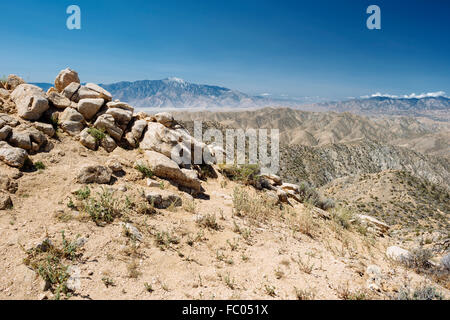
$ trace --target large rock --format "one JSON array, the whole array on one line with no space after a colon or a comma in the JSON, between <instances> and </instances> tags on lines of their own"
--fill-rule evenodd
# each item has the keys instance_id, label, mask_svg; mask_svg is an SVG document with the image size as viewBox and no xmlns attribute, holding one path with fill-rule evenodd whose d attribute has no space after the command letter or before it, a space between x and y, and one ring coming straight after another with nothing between
<instances>
[{"instance_id":1,"label":"large rock","mask_svg":"<svg viewBox=\"0 0 450 320\"><path fill-rule=\"evenodd\" d=\"M144 131L147 127L147 122L144 120L138 120L136 121L135 121L131 129L131 132L134 138L138 140L141 138Z\"/></svg>"},{"instance_id":2,"label":"large rock","mask_svg":"<svg viewBox=\"0 0 450 320\"><path fill-rule=\"evenodd\" d=\"M6 85L8 90L15 90L19 85L27 83L22 79L22 78L16 75L9 75L7 79Z\"/></svg>"},{"instance_id":3,"label":"large rock","mask_svg":"<svg viewBox=\"0 0 450 320\"><path fill-rule=\"evenodd\" d=\"M170 129L166 127L162 124L153 122L148 122L147 130L140 144L140 148L144 150L149 150L161 153L167 157L172 158L172 152L177 145L179 147L190 156L188 157L191 158L191 136L186 132L178 131Z\"/></svg>"},{"instance_id":4,"label":"large rock","mask_svg":"<svg viewBox=\"0 0 450 320\"><path fill-rule=\"evenodd\" d=\"M385 224L384 222L380 221L373 217L365 215L357 215L363 225L365 225L373 229L380 235L382 235L387 234L390 228L389 225Z\"/></svg>"},{"instance_id":5,"label":"large rock","mask_svg":"<svg viewBox=\"0 0 450 320\"><path fill-rule=\"evenodd\" d=\"M59 91L57 92L62 92L65 88L73 82L77 83L81 83L77 72L68 68L63 70L58 74L58 75L55 80L55 88Z\"/></svg>"},{"instance_id":6,"label":"large rock","mask_svg":"<svg viewBox=\"0 0 450 320\"><path fill-rule=\"evenodd\" d=\"M181 186L189 188L194 190L198 192L202 191L201 181L190 174L181 170L177 164L172 160L164 155L157 152L151 151L147 151L145 154L145 162L152 172L158 177L171 180Z\"/></svg>"},{"instance_id":7,"label":"large rock","mask_svg":"<svg viewBox=\"0 0 450 320\"><path fill-rule=\"evenodd\" d=\"M113 102L108 102L107 105L108 108L117 108L134 112L134 108L126 103L118 101L111 101Z\"/></svg>"},{"instance_id":8,"label":"large rock","mask_svg":"<svg viewBox=\"0 0 450 320\"><path fill-rule=\"evenodd\" d=\"M129 144L133 148L137 147L139 141L144 131L147 127L147 121L143 120L138 120L133 123L133 124L131 128L131 131L126 133L125 138Z\"/></svg>"},{"instance_id":9,"label":"large rock","mask_svg":"<svg viewBox=\"0 0 450 320\"><path fill-rule=\"evenodd\" d=\"M77 178L78 183L88 184L93 183L103 184L107 184L111 181L112 171L110 168L100 165L87 164L82 167L79 172Z\"/></svg>"},{"instance_id":10,"label":"large rock","mask_svg":"<svg viewBox=\"0 0 450 320\"><path fill-rule=\"evenodd\" d=\"M281 186L282 184L282 179L278 176L274 174L269 174L267 175L263 175L261 176L268 180L272 186Z\"/></svg>"},{"instance_id":11,"label":"large rock","mask_svg":"<svg viewBox=\"0 0 450 320\"><path fill-rule=\"evenodd\" d=\"M28 157L27 153L24 149L12 147L8 143L1 141L0 144L0 159L10 166L15 167L21 168L24 164Z\"/></svg>"},{"instance_id":12,"label":"large rock","mask_svg":"<svg viewBox=\"0 0 450 320\"><path fill-rule=\"evenodd\" d=\"M7 140L11 133L12 133L12 128L8 125L4 125L0 130L0 141L2 141Z\"/></svg>"},{"instance_id":13,"label":"large rock","mask_svg":"<svg viewBox=\"0 0 450 320\"><path fill-rule=\"evenodd\" d=\"M10 196L6 192L0 191L0 210L4 210L7 209L12 208L13 204Z\"/></svg>"},{"instance_id":14,"label":"large rock","mask_svg":"<svg viewBox=\"0 0 450 320\"><path fill-rule=\"evenodd\" d=\"M4 125L8 125L12 127L15 127L19 125L19 121L12 117L6 114L2 113L0 113L0 126Z\"/></svg>"},{"instance_id":15,"label":"large rock","mask_svg":"<svg viewBox=\"0 0 450 320\"><path fill-rule=\"evenodd\" d=\"M63 109L67 108L71 106L71 101L66 97L62 94L54 91L47 94L48 99L53 106L59 109Z\"/></svg>"},{"instance_id":16,"label":"large rock","mask_svg":"<svg viewBox=\"0 0 450 320\"><path fill-rule=\"evenodd\" d=\"M78 134L83 130L84 126L84 119L83 115L76 110L72 108L66 108L63 113L59 114L59 119L60 125L63 130L69 134L74 136Z\"/></svg>"},{"instance_id":17,"label":"large rock","mask_svg":"<svg viewBox=\"0 0 450 320\"><path fill-rule=\"evenodd\" d=\"M11 97L12 101L16 104L17 112L20 117L27 120L38 120L42 115L49 107L48 100L46 99L46 95L44 91L38 87L33 85L27 84L21 84L11 93Z\"/></svg>"},{"instance_id":18,"label":"large rock","mask_svg":"<svg viewBox=\"0 0 450 320\"><path fill-rule=\"evenodd\" d=\"M78 110L83 116L86 120L91 120L101 108L102 107L104 103L104 99L100 98L96 99L83 99L78 102L78 106L77 108Z\"/></svg>"},{"instance_id":19,"label":"large rock","mask_svg":"<svg viewBox=\"0 0 450 320\"><path fill-rule=\"evenodd\" d=\"M168 191L164 190L161 190L157 192L153 191L145 191L145 196L146 200L156 208L161 209L166 209L170 207L171 206L175 206L177 207L182 205L182 199L177 195Z\"/></svg>"},{"instance_id":20,"label":"large rock","mask_svg":"<svg viewBox=\"0 0 450 320\"><path fill-rule=\"evenodd\" d=\"M17 191L18 187L18 183L7 176L2 174L0 174L0 190L2 190L6 191L10 193L14 193Z\"/></svg>"},{"instance_id":21,"label":"large rock","mask_svg":"<svg viewBox=\"0 0 450 320\"><path fill-rule=\"evenodd\" d=\"M72 101L77 101L77 103L79 99L78 95L78 91L81 86L79 83L73 82L72 82L63 90L62 95Z\"/></svg>"},{"instance_id":22,"label":"large rock","mask_svg":"<svg viewBox=\"0 0 450 320\"><path fill-rule=\"evenodd\" d=\"M173 116L169 113L165 112L164 112L154 115L154 119L159 123L163 124L165 126L170 128L174 124L174 120Z\"/></svg>"},{"instance_id":23,"label":"large rock","mask_svg":"<svg viewBox=\"0 0 450 320\"><path fill-rule=\"evenodd\" d=\"M55 131L52 125L50 124L39 122L32 123L36 129L42 132L47 135L47 136L52 137L55 135Z\"/></svg>"},{"instance_id":24,"label":"large rock","mask_svg":"<svg viewBox=\"0 0 450 320\"><path fill-rule=\"evenodd\" d=\"M283 183L281 186L282 189L287 192L290 190L290 191L294 191L296 194L299 193L300 189L298 185L294 184L287 183Z\"/></svg>"},{"instance_id":25,"label":"large rock","mask_svg":"<svg viewBox=\"0 0 450 320\"><path fill-rule=\"evenodd\" d=\"M111 101L112 99L112 95L108 91L101 87L95 84L91 83L87 83L85 86L85 87L94 91L100 94L100 97L107 101Z\"/></svg>"},{"instance_id":26,"label":"large rock","mask_svg":"<svg viewBox=\"0 0 450 320\"><path fill-rule=\"evenodd\" d=\"M115 120L113 116L109 114L104 114L100 116L99 116L95 122L93 126L101 130L105 130L109 135L117 141L121 140L124 131L115 124Z\"/></svg>"},{"instance_id":27,"label":"large rock","mask_svg":"<svg viewBox=\"0 0 450 320\"><path fill-rule=\"evenodd\" d=\"M89 132L89 128L85 128L79 135L81 144L89 149L93 150L97 150L98 146L98 142L97 141Z\"/></svg>"},{"instance_id":28,"label":"large rock","mask_svg":"<svg viewBox=\"0 0 450 320\"><path fill-rule=\"evenodd\" d=\"M161 153L175 161L179 164L200 164L204 163L209 164L214 164L216 160L212 151L206 144L198 141L192 137L190 135L188 131L182 128L174 129L169 128L158 122L148 122L147 130L140 144L140 149L155 151Z\"/></svg>"},{"instance_id":29,"label":"large rock","mask_svg":"<svg viewBox=\"0 0 450 320\"><path fill-rule=\"evenodd\" d=\"M408 250L401 248L397 246L391 246L387 248L386 252L386 256L390 259L394 261L402 263L402 262L406 262L410 257L410 253Z\"/></svg>"},{"instance_id":30,"label":"large rock","mask_svg":"<svg viewBox=\"0 0 450 320\"><path fill-rule=\"evenodd\" d=\"M60 125L61 129L67 133L72 136L76 136L78 134L82 131L84 127L83 123L79 122L71 121L62 121Z\"/></svg>"},{"instance_id":31,"label":"large rock","mask_svg":"<svg viewBox=\"0 0 450 320\"><path fill-rule=\"evenodd\" d=\"M8 141L11 146L20 148L26 150L30 150L32 149L32 145L30 135L28 132L13 130L8 140Z\"/></svg>"},{"instance_id":32,"label":"large rock","mask_svg":"<svg viewBox=\"0 0 450 320\"><path fill-rule=\"evenodd\" d=\"M103 94L92 89L82 85L79 89L76 95L79 100L86 99L105 99ZM72 98L73 101L78 102L76 99Z\"/></svg>"},{"instance_id":33,"label":"large rock","mask_svg":"<svg viewBox=\"0 0 450 320\"><path fill-rule=\"evenodd\" d=\"M117 124L121 126L125 126L131 121L133 113L132 111L122 109L118 108L109 108L106 112L106 114L109 114L113 116Z\"/></svg>"},{"instance_id":34,"label":"large rock","mask_svg":"<svg viewBox=\"0 0 450 320\"><path fill-rule=\"evenodd\" d=\"M109 136L110 135L105 135L105 136L100 142L100 144L106 151L110 153L114 151L116 149L117 145L114 139Z\"/></svg>"}]
</instances>

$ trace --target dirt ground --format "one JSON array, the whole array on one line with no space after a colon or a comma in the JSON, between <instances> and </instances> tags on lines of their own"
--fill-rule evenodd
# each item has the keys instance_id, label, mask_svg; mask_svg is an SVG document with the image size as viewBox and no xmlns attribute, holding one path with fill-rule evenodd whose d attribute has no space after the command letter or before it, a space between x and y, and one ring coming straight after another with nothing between
<instances>
[{"instance_id":1,"label":"dirt ground","mask_svg":"<svg viewBox=\"0 0 450 320\"><path fill-rule=\"evenodd\" d=\"M33 172L25 172L17 181L19 185L17 192L12 196L14 207L0 213L0 299L52 299L56 295L50 290L44 291L44 282L37 273L25 264L26 250L34 247L47 236L55 243L60 243L62 230L67 239L83 238L88 241L78 249L81 256L68 263L79 271L76 277L77 289L67 298L74 299L353 299L387 299L395 297L404 285L414 287L431 281L390 261L385 256L386 247L397 244L394 238L360 234L354 230L340 227L333 221L315 216L311 207L300 204L275 211L264 219L254 219L233 215L233 193L237 184L220 176L202 183L210 199L200 198L193 199L165 180L158 180L162 186L150 188L132 165L141 155L138 150L128 151L118 148L110 155L104 151L89 151L71 138L62 134L52 151L32 156L33 161L42 161L47 168ZM74 198L72 191L85 187L76 183L76 175L81 165L89 162L104 164L111 158L118 158L124 166L125 174L118 176L110 187L118 201L123 202L128 197L137 203L146 201L141 195L143 190L150 189L157 191L163 188L178 194L183 198L183 207L160 210L153 214L127 213L126 217L118 218L105 226L98 226L83 213L67 206ZM367 289L371 279L366 270L369 265L378 265L382 272L378 287L374 290ZM130 222L139 229L143 237L142 241L134 241L124 232L123 221ZM0 163L1 173L11 176L19 171ZM205 216L216 218L212 227L199 223ZM260 193L249 187L239 187L253 197L259 197ZM90 185L92 193L101 188L96 185ZM447 289L439 288L448 296Z\"/></svg>"}]
</instances>

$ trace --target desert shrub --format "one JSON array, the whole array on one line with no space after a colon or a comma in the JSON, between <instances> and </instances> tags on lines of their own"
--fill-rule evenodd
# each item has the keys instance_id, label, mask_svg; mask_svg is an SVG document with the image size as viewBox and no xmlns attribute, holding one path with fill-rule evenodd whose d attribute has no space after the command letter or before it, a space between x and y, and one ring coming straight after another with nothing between
<instances>
[{"instance_id":1,"label":"desert shrub","mask_svg":"<svg viewBox=\"0 0 450 320\"><path fill-rule=\"evenodd\" d=\"M59 123L59 119L53 115L52 115L50 119L50 123L55 131L58 129Z\"/></svg>"},{"instance_id":2,"label":"desert shrub","mask_svg":"<svg viewBox=\"0 0 450 320\"><path fill-rule=\"evenodd\" d=\"M350 229L352 221L353 220L355 219L354 214L353 212L346 208L340 207L341 208L336 208L332 213L332 217L333 219L337 224L345 229Z\"/></svg>"},{"instance_id":3,"label":"desert shrub","mask_svg":"<svg viewBox=\"0 0 450 320\"><path fill-rule=\"evenodd\" d=\"M450 254L445 255L442 259L441 262L444 268L450 271Z\"/></svg>"},{"instance_id":4,"label":"desert shrub","mask_svg":"<svg viewBox=\"0 0 450 320\"><path fill-rule=\"evenodd\" d=\"M155 175L154 174L150 168L144 164L140 163L138 164L136 164L135 169L139 171L143 176L144 177L151 178Z\"/></svg>"},{"instance_id":5,"label":"desert shrub","mask_svg":"<svg viewBox=\"0 0 450 320\"><path fill-rule=\"evenodd\" d=\"M77 249L76 241L69 241L65 236L64 231L62 231L62 241L60 246L54 245L49 240L45 240L41 245L26 251L26 258L24 259L24 263L37 273L46 283L46 287L55 293L55 299L60 299L61 294L69 294L69 289L67 286L67 282L70 276L68 272L68 265L64 262L67 260L74 260L79 257Z\"/></svg>"},{"instance_id":6,"label":"desert shrub","mask_svg":"<svg viewBox=\"0 0 450 320\"><path fill-rule=\"evenodd\" d=\"M298 289L294 287L295 295L298 301L299 300L314 300L315 296L315 294L313 291L304 289Z\"/></svg>"},{"instance_id":7,"label":"desert shrub","mask_svg":"<svg viewBox=\"0 0 450 320\"><path fill-rule=\"evenodd\" d=\"M100 142L101 141L106 137L105 131L103 129L101 130L92 127L88 129L88 133L93 137L95 138L95 140Z\"/></svg>"},{"instance_id":8,"label":"desert shrub","mask_svg":"<svg viewBox=\"0 0 450 320\"><path fill-rule=\"evenodd\" d=\"M241 217L248 217L255 220L261 221L265 221L268 217L279 209L273 201L266 195L252 195L243 188L241 187L235 187L233 191L233 211L234 215Z\"/></svg>"},{"instance_id":9,"label":"desert shrub","mask_svg":"<svg viewBox=\"0 0 450 320\"><path fill-rule=\"evenodd\" d=\"M254 185L260 174L260 169L259 165L255 164L246 164L244 165L220 165L219 168L222 174L223 174L231 180L240 182L246 185Z\"/></svg>"},{"instance_id":10,"label":"desert shrub","mask_svg":"<svg viewBox=\"0 0 450 320\"><path fill-rule=\"evenodd\" d=\"M34 167L38 170L44 170L46 167L42 161L38 161L34 163Z\"/></svg>"},{"instance_id":11,"label":"desert shrub","mask_svg":"<svg viewBox=\"0 0 450 320\"><path fill-rule=\"evenodd\" d=\"M75 194L77 198L77 199L82 200L88 199L91 193L90 187L86 186L85 187L80 189L76 191L75 190Z\"/></svg>"},{"instance_id":12,"label":"desert shrub","mask_svg":"<svg viewBox=\"0 0 450 320\"><path fill-rule=\"evenodd\" d=\"M444 298L443 294L434 287L427 285L416 288L413 291L409 286L405 286L400 289L396 297L397 300L443 300Z\"/></svg>"},{"instance_id":13,"label":"desert shrub","mask_svg":"<svg viewBox=\"0 0 450 320\"><path fill-rule=\"evenodd\" d=\"M120 202L114 197L112 192L103 187L101 192L97 192L96 196L88 198L85 202L84 209L89 215L92 219L97 225L103 225L106 223L111 223L115 218L120 216L121 214Z\"/></svg>"},{"instance_id":14,"label":"desert shrub","mask_svg":"<svg viewBox=\"0 0 450 320\"><path fill-rule=\"evenodd\" d=\"M318 207L324 210L328 210L334 208L335 208L336 205L334 200L329 198L320 198L316 205Z\"/></svg>"},{"instance_id":15,"label":"desert shrub","mask_svg":"<svg viewBox=\"0 0 450 320\"><path fill-rule=\"evenodd\" d=\"M328 210L333 208L335 207L335 203L333 199L325 198L323 197L317 189L311 186L307 183L306 182L302 182L299 186L299 197L301 201L305 203L309 203L315 206L324 210Z\"/></svg>"},{"instance_id":16,"label":"desert shrub","mask_svg":"<svg viewBox=\"0 0 450 320\"><path fill-rule=\"evenodd\" d=\"M202 227L211 229L216 231L221 229L220 225L218 223L215 215L211 214L207 214L207 215L201 217L201 219L197 220L197 224Z\"/></svg>"},{"instance_id":17,"label":"desert shrub","mask_svg":"<svg viewBox=\"0 0 450 320\"><path fill-rule=\"evenodd\" d=\"M413 268L418 270L431 268L430 267L432 266L429 261L433 256L433 254L431 250L422 248L416 248L412 250L411 250L409 255L405 260L404 258L404 262L408 267Z\"/></svg>"}]
</instances>

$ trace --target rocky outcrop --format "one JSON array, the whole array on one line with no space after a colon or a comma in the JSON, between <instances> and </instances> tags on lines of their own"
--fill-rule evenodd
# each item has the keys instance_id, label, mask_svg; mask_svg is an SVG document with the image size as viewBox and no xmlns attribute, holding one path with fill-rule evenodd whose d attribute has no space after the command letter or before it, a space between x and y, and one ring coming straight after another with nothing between
<instances>
[{"instance_id":1,"label":"rocky outcrop","mask_svg":"<svg viewBox=\"0 0 450 320\"><path fill-rule=\"evenodd\" d=\"M172 160L164 155L153 151L147 151L144 155L144 162L151 170L158 177L171 180L181 186L192 189L195 191L200 192L202 189L200 180L187 173L186 171L181 170L177 164Z\"/></svg>"},{"instance_id":2,"label":"rocky outcrop","mask_svg":"<svg viewBox=\"0 0 450 320\"><path fill-rule=\"evenodd\" d=\"M357 215L358 218L363 225L367 226L369 231L373 231L379 235L382 236L387 234L390 228L389 225L388 225L373 217L365 215Z\"/></svg>"},{"instance_id":3,"label":"rocky outcrop","mask_svg":"<svg viewBox=\"0 0 450 320\"><path fill-rule=\"evenodd\" d=\"M123 130L116 125L115 120L113 116L109 114L103 114L98 117L94 124L94 126L98 129L103 130L106 132L113 138L117 141L121 140L123 134Z\"/></svg>"}]
</instances>

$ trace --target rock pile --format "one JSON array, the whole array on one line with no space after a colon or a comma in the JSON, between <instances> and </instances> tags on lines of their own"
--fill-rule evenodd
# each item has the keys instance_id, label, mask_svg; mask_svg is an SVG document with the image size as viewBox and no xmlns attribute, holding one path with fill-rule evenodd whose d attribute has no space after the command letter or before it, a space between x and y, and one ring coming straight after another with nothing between
<instances>
[{"instance_id":1,"label":"rock pile","mask_svg":"<svg viewBox=\"0 0 450 320\"><path fill-rule=\"evenodd\" d=\"M171 180L181 187L190 189L198 192L202 191L201 182L193 166L194 150L203 156L199 159L206 164L215 164L214 152L211 147L194 139L184 128L175 121L171 114L165 112L150 116L144 113L135 114L132 106L118 100L113 100L112 94L94 83L81 84L77 71L65 69L58 74L52 87L46 92L36 86L27 83L18 76L10 75L6 81L0 84L0 160L12 167L23 168L29 155L52 150L52 139L57 128L77 140L86 148L97 151L99 147L111 153L119 146L126 149L133 149L138 147L144 151L144 158L139 161L149 168L158 177ZM110 183L110 169L91 164L80 169L77 180L82 183ZM171 159L173 151L184 160L176 162Z\"/></svg>"}]
</instances>

